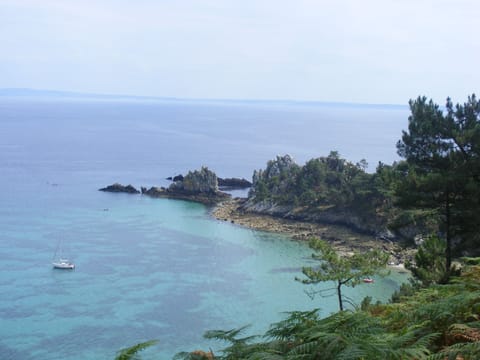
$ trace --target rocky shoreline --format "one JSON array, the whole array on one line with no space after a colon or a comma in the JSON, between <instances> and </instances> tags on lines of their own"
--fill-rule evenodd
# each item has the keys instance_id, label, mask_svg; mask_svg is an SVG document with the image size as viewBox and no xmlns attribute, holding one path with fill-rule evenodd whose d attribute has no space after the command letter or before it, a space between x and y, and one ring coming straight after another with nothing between
<instances>
[{"instance_id":1,"label":"rocky shoreline","mask_svg":"<svg viewBox=\"0 0 480 360\"><path fill-rule=\"evenodd\" d=\"M341 253L348 254L354 251L367 251L373 248L380 249L390 254L389 264L401 267L406 261L413 258L414 251L411 249L404 249L397 243L391 241L378 239L373 236L360 233L343 226L328 224L323 224L282 218L274 216L242 211L242 205L245 201L245 199L234 198L217 204L212 210L212 216L218 220L231 222L252 229L285 234L296 240L303 241L307 241L313 237L321 238L328 241Z\"/></svg>"},{"instance_id":2,"label":"rocky shoreline","mask_svg":"<svg viewBox=\"0 0 480 360\"><path fill-rule=\"evenodd\" d=\"M208 206L213 206L220 202L230 198L229 194L220 191L212 192L206 192L202 193L196 192L190 192L179 189L173 190L168 188L156 187L151 187L150 189L142 188L142 194L145 195L156 198L165 198L181 200L190 201L201 203Z\"/></svg>"}]
</instances>

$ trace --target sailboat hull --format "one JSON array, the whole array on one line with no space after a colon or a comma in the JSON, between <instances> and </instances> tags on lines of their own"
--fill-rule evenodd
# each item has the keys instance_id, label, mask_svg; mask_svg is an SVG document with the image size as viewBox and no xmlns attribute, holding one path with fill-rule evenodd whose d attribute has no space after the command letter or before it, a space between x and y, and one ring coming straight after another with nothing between
<instances>
[{"instance_id":1,"label":"sailboat hull","mask_svg":"<svg viewBox=\"0 0 480 360\"><path fill-rule=\"evenodd\" d=\"M68 261L61 261L57 262L53 262L52 264L55 269L60 269L73 270L75 267L76 266L72 263Z\"/></svg>"}]
</instances>

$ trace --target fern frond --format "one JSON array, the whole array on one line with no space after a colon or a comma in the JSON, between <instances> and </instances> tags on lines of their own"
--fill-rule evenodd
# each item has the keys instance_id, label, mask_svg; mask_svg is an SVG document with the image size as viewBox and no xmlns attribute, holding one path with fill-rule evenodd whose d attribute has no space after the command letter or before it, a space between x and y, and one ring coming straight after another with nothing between
<instances>
[{"instance_id":1,"label":"fern frond","mask_svg":"<svg viewBox=\"0 0 480 360\"><path fill-rule=\"evenodd\" d=\"M446 348L439 352L428 357L427 360L435 360L456 359L461 358L465 360L475 360L480 358L480 342L474 342L472 343L459 343Z\"/></svg>"},{"instance_id":2,"label":"fern frond","mask_svg":"<svg viewBox=\"0 0 480 360\"><path fill-rule=\"evenodd\" d=\"M279 322L272 324L269 330L266 332L265 337L268 338L289 341L297 337L300 333L313 326L319 319L319 309L314 309L310 311L299 311L287 312L288 316L287 318Z\"/></svg>"},{"instance_id":3,"label":"fern frond","mask_svg":"<svg viewBox=\"0 0 480 360\"><path fill-rule=\"evenodd\" d=\"M137 354L141 351L158 343L158 340L152 340L141 343L140 343L130 347L122 349L117 352L117 357L116 355L115 360L133 360L138 359Z\"/></svg>"},{"instance_id":4,"label":"fern frond","mask_svg":"<svg viewBox=\"0 0 480 360\"><path fill-rule=\"evenodd\" d=\"M250 325L247 325L236 329L226 330L211 330L207 331L204 335L204 338L209 339L221 340L234 343L234 342L243 341L249 340L254 338L257 336L251 336L246 338L240 339L235 338L240 334L244 332L249 326Z\"/></svg>"},{"instance_id":5,"label":"fern frond","mask_svg":"<svg viewBox=\"0 0 480 360\"><path fill-rule=\"evenodd\" d=\"M290 356L293 355L311 355L316 353L320 351L321 349L319 345L321 344L317 341L311 341L313 342L309 342L301 344L295 347L290 351L286 354Z\"/></svg>"}]
</instances>

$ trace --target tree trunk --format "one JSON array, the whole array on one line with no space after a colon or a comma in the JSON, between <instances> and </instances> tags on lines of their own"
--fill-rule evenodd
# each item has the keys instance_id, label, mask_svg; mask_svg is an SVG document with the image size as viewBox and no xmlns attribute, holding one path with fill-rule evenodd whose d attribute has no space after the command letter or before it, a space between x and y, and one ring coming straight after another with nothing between
<instances>
[{"instance_id":1,"label":"tree trunk","mask_svg":"<svg viewBox=\"0 0 480 360\"><path fill-rule=\"evenodd\" d=\"M447 190L446 199L446 248L445 252L446 260L446 275L448 279L450 271L451 267L451 235L451 221L450 200L450 194Z\"/></svg>"},{"instance_id":2,"label":"tree trunk","mask_svg":"<svg viewBox=\"0 0 480 360\"><path fill-rule=\"evenodd\" d=\"M338 281L337 290L338 299L339 303L340 311L343 311L343 303L342 299L341 290L342 282L340 281Z\"/></svg>"}]
</instances>

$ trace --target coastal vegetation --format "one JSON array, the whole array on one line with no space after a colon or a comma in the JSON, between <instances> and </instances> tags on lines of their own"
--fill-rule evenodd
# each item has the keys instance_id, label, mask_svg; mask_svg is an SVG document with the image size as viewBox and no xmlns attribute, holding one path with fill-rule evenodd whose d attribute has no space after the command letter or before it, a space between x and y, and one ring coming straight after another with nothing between
<instances>
[{"instance_id":1,"label":"coastal vegetation","mask_svg":"<svg viewBox=\"0 0 480 360\"><path fill-rule=\"evenodd\" d=\"M248 211L269 213L273 215L299 220L336 224L347 226L361 232L373 234L386 227L387 218L385 212L389 203L388 190L389 183L385 185L382 172L371 174L366 171L368 165L365 159L355 164L342 158L338 152L332 151L328 156L311 159L302 166L296 164L289 155L279 156L274 160L269 161L264 170L256 170L253 175L252 187L247 201L243 209Z\"/></svg>"},{"instance_id":2,"label":"coastal vegetation","mask_svg":"<svg viewBox=\"0 0 480 360\"><path fill-rule=\"evenodd\" d=\"M253 187L249 195L257 201L271 200L283 205L292 204L306 206L310 208L336 206L343 207L360 206L363 200L375 198L375 189L373 177L365 172L366 161L354 164L340 157L339 152L333 151L328 156L309 160L304 166L297 165L290 156L279 157L275 160L269 161L265 170L255 171L253 177Z\"/></svg>"},{"instance_id":3,"label":"coastal vegetation","mask_svg":"<svg viewBox=\"0 0 480 360\"><path fill-rule=\"evenodd\" d=\"M344 310L344 302L346 301L355 306L349 299L345 299L342 293L342 286L354 287L375 274L386 274L381 272L386 266L389 258L387 254L376 249L363 253L356 252L347 256L343 256L336 251L328 242L317 239L311 239L309 246L316 252L312 254L312 258L320 262L319 267L305 267L301 270L307 279L295 278L304 284L317 284L321 282L334 281L335 285L340 311ZM308 294L313 297L318 292L321 296L323 291L319 291Z\"/></svg>"},{"instance_id":4,"label":"coastal vegetation","mask_svg":"<svg viewBox=\"0 0 480 360\"><path fill-rule=\"evenodd\" d=\"M408 127L397 144L398 153L404 159L389 166L380 162L373 173L367 172L367 162L363 160L354 164L333 151L328 156L311 159L301 167L288 155L269 161L265 169L255 171L253 175L253 185L244 209L248 211L266 212L274 215L297 219L336 223L378 236L388 229L391 234L389 240L404 240L411 246L416 235L422 239L434 234L445 243L445 270L447 274L451 270L453 257L463 254L477 255L480 238L477 227L480 222L480 104L473 94L466 103L454 105L449 98L444 109L423 96L409 102L411 113L408 120Z\"/></svg>"}]
</instances>

